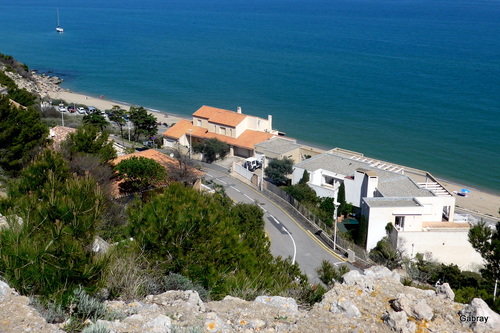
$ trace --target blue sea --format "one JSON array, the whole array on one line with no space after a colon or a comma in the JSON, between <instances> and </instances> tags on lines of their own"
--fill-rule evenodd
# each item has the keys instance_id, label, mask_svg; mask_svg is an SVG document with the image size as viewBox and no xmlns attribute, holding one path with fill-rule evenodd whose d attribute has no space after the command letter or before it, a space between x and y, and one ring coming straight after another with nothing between
<instances>
[{"instance_id":1,"label":"blue sea","mask_svg":"<svg viewBox=\"0 0 500 333\"><path fill-rule=\"evenodd\" d=\"M187 116L203 105L235 110L240 105L244 113L265 117L272 113L274 127L301 141L325 148L339 147L361 152L368 156L426 170L439 177L500 194L500 2L496 0L281 0L20 0L14 1L0 0L0 52L13 56L33 69L52 72L64 78L63 88ZM58 7L64 34L55 33Z\"/></svg>"}]
</instances>

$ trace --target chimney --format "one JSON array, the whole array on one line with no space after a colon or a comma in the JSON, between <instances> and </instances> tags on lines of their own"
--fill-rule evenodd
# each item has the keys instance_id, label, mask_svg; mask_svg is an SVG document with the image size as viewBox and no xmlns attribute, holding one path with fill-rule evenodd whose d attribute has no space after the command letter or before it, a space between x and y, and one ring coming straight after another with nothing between
<instances>
[{"instance_id":1,"label":"chimney","mask_svg":"<svg viewBox=\"0 0 500 333\"><path fill-rule=\"evenodd\" d=\"M242 108L238 106L237 109L237 113L241 114L242 112Z\"/></svg>"},{"instance_id":2,"label":"chimney","mask_svg":"<svg viewBox=\"0 0 500 333\"><path fill-rule=\"evenodd\" d=\"M268 115L268 130L271 134L272 130L272 115Z\"/></svg>"}]
</instances>

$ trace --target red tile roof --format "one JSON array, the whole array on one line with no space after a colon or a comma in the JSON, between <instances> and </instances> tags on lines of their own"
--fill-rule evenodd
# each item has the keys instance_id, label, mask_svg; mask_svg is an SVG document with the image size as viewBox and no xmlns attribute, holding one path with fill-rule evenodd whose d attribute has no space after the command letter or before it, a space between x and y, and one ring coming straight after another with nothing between
<instances>
[{"instance_id":1,"label":"red tile roof","mask_svg":"<svg viewBox=\"0 0 500 333\"><path fill-rule=\"evenodd\" d=\"M163 134L163 136L171 138L178 140L179 139L185 134L189 132L189 129L193 129L193 125L191 121L187 120L181 120L178 122L173 126L168 129Z\"/></svg>"},{"instance_id":2,"label":"red tile roof","mask_svg":"<svg viewBox=\"0 0 500 333\"><path fill-rule=\"evenodd\" d=\"M243 121L247 116L243 114L232 111L216 108L204 105L193 114L194 117L198 117L208 119L209 122L215 123L232 127L235 127Z\"/></svg>"},{"instance_id":3,"label":"red tile roof","mask_svg":"<svg viewBox=\"0 0 500 333\"><path fill-rule=\"evenodd\" d=\"M205 139L216 138L230 145L250 149L254 149L255 144L265 141L275 136L273 134L266 132L251 130L246 130L237 138L230 137L225 135L213 133L202 127L197 126L193 126L191 122L186 120L181 120L176 124L165 132L162 134L166 137L172 138L177 140L185 134L191 135L196 138ZM192 129L191 133L188 129Z\"/></svg>"},{"instance_id":4,"label":"red tile roof","mask_svg":"<svg viewBox=\"0 0 500 333\"><path fill-rule=\"evenodd\" d=\"M117 165L119 163L123 160L130 158L134 156L139 157L143 157L148 158L154 160L167 169L178 166L178 162L177 160L154 149L148 149L146 150L140 151L129 154L123 155L118 157L111 162L113 165ZM191 168L193 173L200 177L205 174L203 172L194 168Z\"/></svg>"}]
</instances>

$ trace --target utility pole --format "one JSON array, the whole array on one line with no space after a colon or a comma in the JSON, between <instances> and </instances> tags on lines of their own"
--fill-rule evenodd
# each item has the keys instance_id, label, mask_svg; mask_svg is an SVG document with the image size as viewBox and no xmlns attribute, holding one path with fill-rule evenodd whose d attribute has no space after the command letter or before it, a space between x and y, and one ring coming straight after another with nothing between
<instances>
[{"instance_id":1,"label":"utility pole","mask_svg":"<svg viewBox=\"0 0 500 333\"><path fill-rule=\"evenodd\" d=\"M127 120L128 126L128 140L131 141L130 132L130 120L131 119Z\"/></svg>"},{"instance_id":2,"label":"utility pole","mask_svg":"<svg viewBox=\"0 0 500 333\"><path fill-rule=\"evenodd\" d=\"M494 293L493 297L493 301L494 301L496 300L497 288L498 279L495 279Z\"/></svg>"},{"instance_id":3,"label":"utility pole","mask_svg":"<svg viewBox=\"0 0 500 333\"><path fill-rule=\"evenodd\" d=\"M334 250L336 250L337 242L337 211L340 204L337 202L338 194L338 186L335 192L333 201L334 207L333 221L334 225Z\"/></svg>"},{"instance_id":4,"label":"utility pole","mask_svg":"<svg viewBox=\"0 0 500 333\"><path fill-rule=\"evenodd\" d=\"M265 165L266 157L264 153L262 156L262 172L261 187L261 191L263 191L264 183L264 175Z\"/></svg>"}]
</instances>

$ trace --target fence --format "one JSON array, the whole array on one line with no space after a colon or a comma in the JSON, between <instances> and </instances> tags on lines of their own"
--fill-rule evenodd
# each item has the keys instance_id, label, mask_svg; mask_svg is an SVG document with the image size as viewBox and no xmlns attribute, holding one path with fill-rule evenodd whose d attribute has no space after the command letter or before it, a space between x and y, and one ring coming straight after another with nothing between
<instances>
[{"instance_id":1,"label":"fence","mask_svg":"<svg viewBox=\"0 0 500 333\"><path fill-rule=\"evenodd\" d=\"M238 164L235 162L233 162L233 171L237 173L242 176L248 180L251 180L254 174L250 171L242 166L243 165Z\"/></svg>"},{"instance_id":2,"label":"fence","mask_svg":"<svg viewBox=\"0 0 500 333\"><path fill-rule=\"evenodd\" d=\"M301 217L301 220L308 224L308 226L312 228L315 234L321 238L326 243L333 248L334 244L333 238L334 230L308 210L305 206L301 204L289 194L280 188L264 180L264 189L273 194L281 200L289 204L294 211ZM370 267L371 263L367 253L363 248L344 238L337 232L336 243L336 247L341 249L346 254L347 250L351 250L355 253L357 262L358 261Z\"/></svg>"},{"instance_id":3,"label":"fence","mask_svg":"<svg viewBox=\"0 0 500 333\"><path fill-rule=\"evenodd\" d=\"M460 223L466 223L477 224L478 220L473 216L470 214L461 214L455 213L454 216L453 222Z\"/></svg>"}]
</instances>

